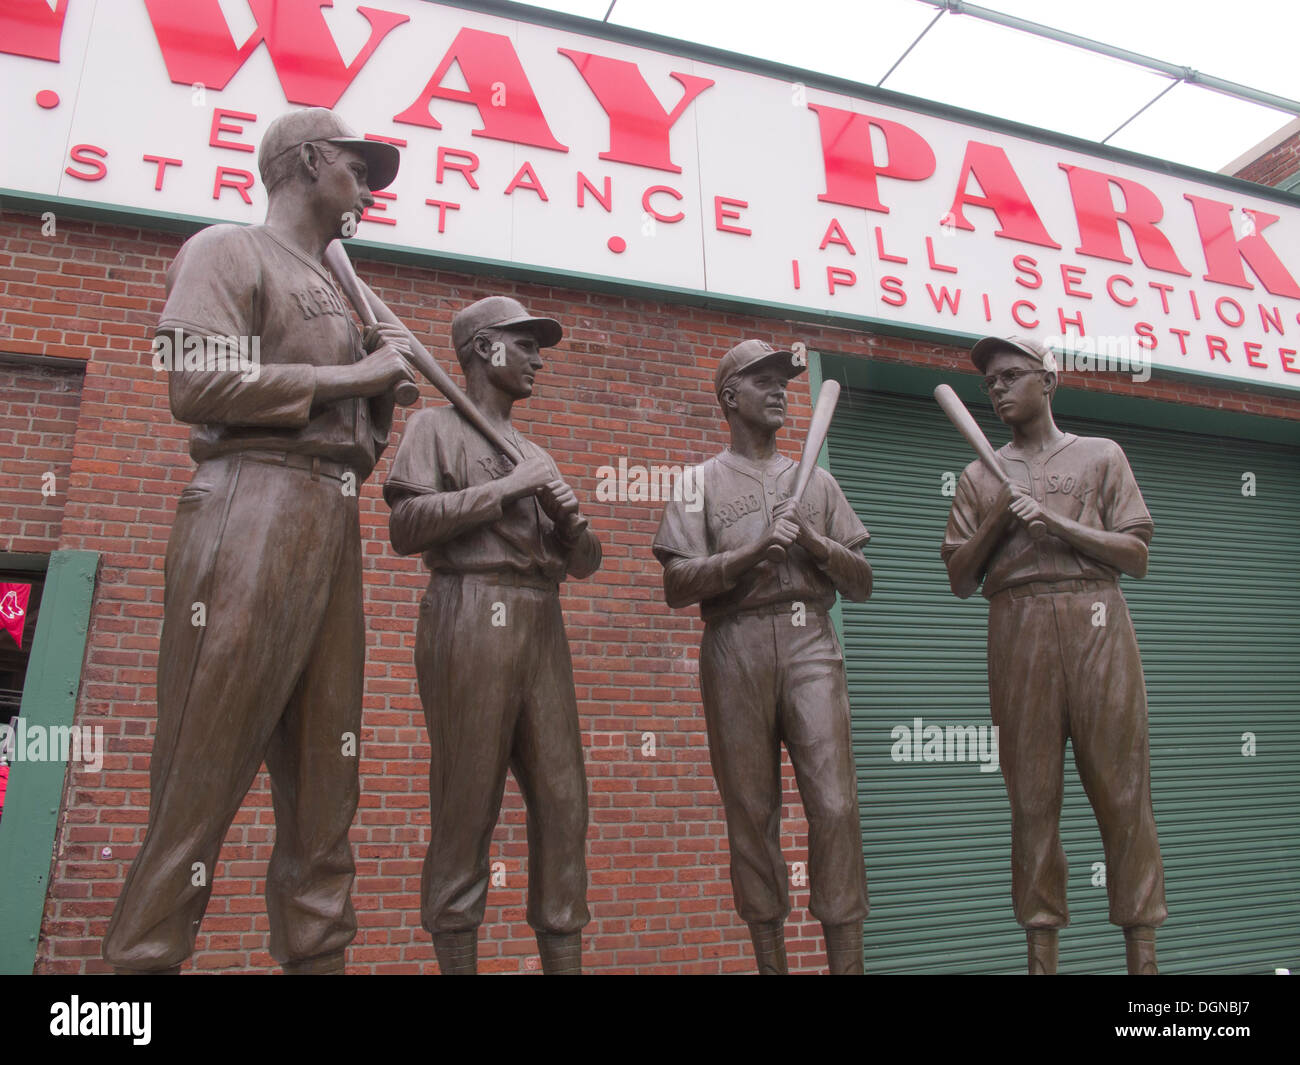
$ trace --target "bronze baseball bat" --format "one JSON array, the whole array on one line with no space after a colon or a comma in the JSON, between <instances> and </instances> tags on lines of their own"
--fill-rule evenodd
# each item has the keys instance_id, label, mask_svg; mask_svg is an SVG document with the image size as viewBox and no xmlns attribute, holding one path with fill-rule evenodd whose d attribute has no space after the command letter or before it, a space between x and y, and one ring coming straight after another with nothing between
<instances>
[{"instance_id":1,"label":"bronze baseball bat","mask_svg":"<svg viewBox=\"0 0 1300 1065\"><path fill-rule=\"evenodd\" d=\"M342 243L336 239L326 247L323 258L341 288L366 327L376 324L377 319L360 285L358 278ZM419 389L417 383L410 381L401 381L394 387L394 395L397 403L404 407L413 405L419 398ZM414 359L408 358L414 364Z\"/></svg>"},{"instance_id":2,"label":"bronze baseball bat","mask_svg":"<svg viewBox=\"0 0 1300 1065\"><path fill-rule=\"evenodd\" d=\"M951 387L946 384L940 384L935 388L934 397L952 423L972 447L987 469L1003 484L1011 484L1009 476L999 461L993 448L969 411ZM1041 519L1036 519L1028 524L1029 535L1035 540L1040 539L1046 534L1046 528Z\"/></svg>"},{"instance_id":3,"label":"bronze baseball bat","mask_svg":"<svg viewBox=\"0 0 1300 1065\"><path fill-rule=\"evenodd\" d=\"M420 343L412 335L412 350L406 357L483 437L516 467L524 461L522 453L501 433L486 418L473 402ZM367 324L377 320L375 313L340 241L336 239L329 244L324 253L324 260L339 281L349 299ZM583 531L589 526L587 520L579 515L574 526L574 534ZM405 382L414 388L414 382Z\"/></svg>"},{"instance_id":4,"label":"bronze baseball bat","mask_svg":"<svg viewBox=\"0 0 1300 1065\"><path fill-rule=\"evenodd\" d=\"M840 384L833 380L825 380L822 384L812 416L796 475L795 485L791 497L797 507L816 467L817 460L828 432L830 423L840 394ZM767 552L767 560L776 563L785 561L786 551L778 545L772 545Z\"/></svg>"}]
</instances>

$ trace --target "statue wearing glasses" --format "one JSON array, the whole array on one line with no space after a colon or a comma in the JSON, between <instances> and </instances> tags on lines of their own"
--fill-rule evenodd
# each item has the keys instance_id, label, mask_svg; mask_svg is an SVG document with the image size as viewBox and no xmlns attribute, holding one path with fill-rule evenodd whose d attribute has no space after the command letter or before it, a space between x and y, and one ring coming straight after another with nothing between
<instances>
[{"instance_id":1,"label":"statue wearing glasses","mask_svg":"<svg viewBox=\"0 0 1300 1065\"><path fill-rule=\"evenodd\" d=\"M989 604L988 668L991 714L999 733L1000 762L1012 809L1012 894L1016 920L1027 932L1029 973L1055 973L1058 929L1068 924L1066 860L1059 833L1066 740L1072 742L1076 765L1097 819L1105 851L1110 921L1124 929L1129 974L1156 974L1155 929L1166 917L1163 871L1150 795L1146 690L1138 647L1118 577L1146 575L1153 523L1122 449L1111 440L1063 433L1054 422L1050 404L1058 382L1052 353L1032 339L981 339L970 352L999 418L1012 429L1012 441L997 453L1013 484L1003 485L978 461L967 466L958 486L941 551L955 596L966 599L980 587ZM1047 529L1041 540L1030 537L1029 524L1041 521Z\"/></svg>"}]
</instances>

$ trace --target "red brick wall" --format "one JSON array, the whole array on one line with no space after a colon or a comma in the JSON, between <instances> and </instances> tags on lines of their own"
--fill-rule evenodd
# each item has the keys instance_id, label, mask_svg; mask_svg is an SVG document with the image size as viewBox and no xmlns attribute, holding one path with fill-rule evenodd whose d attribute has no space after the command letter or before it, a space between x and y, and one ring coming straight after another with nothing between
<instances>
[{"instance_id":1,"label":"red brick wall","mask_svg":"<svg viewBox=\"0 0 1300 1065\"><path fill-rule=\"evenodd\" d=\"M1237 172L1234 176L1268 186L1278 186L1287 178L1300 171L1300 132L1288 138Z\"/></svg>"},{"instance_id":2,"label":"red brick wall","mask_svg":"<svg viewBox=\"0 0 1300 1065\"><path fill-rule=\"evenodd\" d=\"M580 495L605 548L604 566L593 579L567 584L563 602L574 662L591 800L588 967L597 971L746 971L751 965L746 931L732 909L724 824L709 765L697 688L698 618L663 605L659 567L649 551L659 505L595 502L596 469L626 454L630 463L693 462L718 452L727 440L709 385L717 357L737 337L760 336L819 349L966 371L964 352L846 330L389 264L360 263L359 271L443 359L452 311L489 292L506 292L565 323L566 336L516 417L522 430L550 450ZM37 218L7 213L0 221L0 326L17 350L57 352L89 360L59 546L103 552L79 706L79 721L104 724L109 749L102 774L70 773L37 963L38 972L101 971L100 941L146 822L156 660L163 596L162 560L177 496L190 475L185 432L169 415L164 382L148 365L148 339L161 307L163 270L182 240L175 236L96 224L62 223L57 237L42 238ZM427 747L411 661L417 602L425 584L418 560L397 558L388 546L381 485L396 442L361 493L368 635L361 806L352 833L359 871L354 896L361 927L348 959L355 972L432 972L434 952L418 918L419 873L427 834ZM255 784L228 837L192 965L199 969L268 969L263 881L274 829L265 773ZM523 804L511 783L491 856L506 864L506 886L492 888L479 951L483 970L535 971L534 938L524 922L525 844ZM1300 401L1165 380L1142 384L1096 377L1076 386L1300 419ZM820 931L807 915L808 889L797 888L788 933L792 969L822 967ZM784 843L788 862L806 860L806 827L787 765ZM792 451L809 413L806 377L796 383L785 448ZM656 758L641 757L642 733L655 733Z\"/></svg>"},{"instance_id":3,"label":"red brick wall","mask_svg":"<svg viewBox=\"0 0 1300 1065\"><path fill-rule=\"evenodd\" d=\"M0 551L47 553L58 547L63 510L66 500L82 383L79 365L51 368L0 361L0 530ZM15 306L19 297L6 297L0 307ZM0 338L0 353L5 350L4 340Z\"/></svg>"}]
</instances>

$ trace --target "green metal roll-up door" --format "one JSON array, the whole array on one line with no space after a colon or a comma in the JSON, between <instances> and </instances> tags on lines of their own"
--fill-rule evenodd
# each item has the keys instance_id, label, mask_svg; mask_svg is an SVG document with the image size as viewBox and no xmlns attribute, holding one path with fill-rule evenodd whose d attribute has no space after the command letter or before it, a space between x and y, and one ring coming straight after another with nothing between
<instances>
[{"instance_id":1,"label":"green metal roll-up door","mask_svg":"<svg viewBox=\"0 0 1300 1065\"><path fill-rule=\"evenodd\" d=\"M1300 459L1300 450L1283 445L1057 415L1067 432L1111 437L1125 449L1156 525L1148 577L1121 581L1141 644L1150 705L1153 795L1165 869L1170 917L1157 939L1162 972L1264 972L1300 966ZM847 390L828 441L831 468L872 535L867 551L876 575L871 602L843 606L843 627L872 909L866 927L867 967L873 972L1024 972L1025 945L1010 908L1009 809L1000 772L981 770L979 743L968 729L966 761L927 761L902 728L988 726L985 599L952 597L938 552L951 502L949 486L973 455L930 397ZM1102 843L1070 755L1061 830L1069 864L1070 927L1061 936L1061 972L1124 972L1123 934L1108 923ZM971 405L996 448L1010 436L985 405Z\"/></svg>"}]
</instances>

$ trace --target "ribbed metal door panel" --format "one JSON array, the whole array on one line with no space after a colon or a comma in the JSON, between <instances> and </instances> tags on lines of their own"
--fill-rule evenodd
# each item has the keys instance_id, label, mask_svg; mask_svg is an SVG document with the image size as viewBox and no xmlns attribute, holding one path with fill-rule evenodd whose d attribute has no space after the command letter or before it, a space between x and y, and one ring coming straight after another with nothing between
<instances>
[{"instance_id":1,"label":"ribbed metal door panel","mask_svg":"<svg viewBox=\"0 0 1300 1065\"><path fill-rule=\"evenodd\" d=\"M1124 447L1156 524L1148 577L1122 580L1142 650L1150 706L1153 793L1165 867L1170 918L1158 937L1163 972L1265 972L1300 965L1300 490L1300 453L1278 445L1063 418L1065 431L1114 438ZM867 553L876 573L872 601L844 606L844 631L872 912L866 926L868 972L1023 972L1026 947L1010 906L1009 809L1000 772L981 772L978 762L895 762L891 730L900 725L988 726L985 599L952 597L938 552L952 498L943 492L945 472L957 476L973 455L931 399L847 392L841 401L829 443L831 469L872 534ZM1101 840L1068 751L1062 833L1069 864L1070 927L1061 936L1061 972L1123 972L1122 933L1108 923ZM1010 436L989 412L975 410L995 448ZM1255 496L1243 496L1243 473L1255 474ZM1254 735L1255 755L1243 755L1247 732Z\"/></svg>"}]
</instances>

